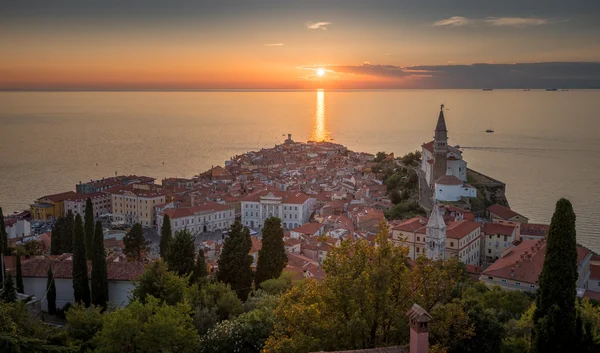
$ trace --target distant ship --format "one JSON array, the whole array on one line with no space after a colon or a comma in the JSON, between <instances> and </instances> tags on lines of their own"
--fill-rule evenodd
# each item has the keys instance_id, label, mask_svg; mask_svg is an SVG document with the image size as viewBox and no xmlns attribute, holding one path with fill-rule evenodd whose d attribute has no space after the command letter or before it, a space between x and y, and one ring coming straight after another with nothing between
<instances>
[{"instance_id":1,"label":"distant ship","mask_svg":"<svg viewBox=\"0 0 600 353\"><path fill-rule=\"evenodd\" d=\"M484 132L488 133L492 133L495 131L492 129L488 129Z\"/></svg>"},{"instance_id":2,"label":"distant ship","mask_svg":"<svg viewBox=\"0 0 600 353\"><path fill-rule=\"evenodd\" d=\"M546 91L557 91L557 89L555 88L547 88Z\"/></svg>"},{"instance_id":3,"label":"distant ship","mask_svg":"<svg viewBox=\"0 0 600 353\"><path fill-rule=\"evenodd\" d=\"M484 88L481 90L486 91L493 91L493 89L491 88Z\"/></svg>"}]
</instances>

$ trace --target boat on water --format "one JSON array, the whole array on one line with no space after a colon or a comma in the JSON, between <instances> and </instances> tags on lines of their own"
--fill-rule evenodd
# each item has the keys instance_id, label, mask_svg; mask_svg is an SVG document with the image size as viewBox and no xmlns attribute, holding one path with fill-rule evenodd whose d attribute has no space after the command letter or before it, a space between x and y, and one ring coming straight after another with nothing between
<instances>
[{"instance_id":1,"label":"boat on water","mask_svg":"<svg viewBox=\"0 0 600 353\"><path fill-rule=\"evenodd\" d=\"M495 131L492 129L488 129L484 132L488 133L492 133Z\"/></svg>"},{"instance_id":2,"label":"boat on water","mask_svg":"<svg viewBox=\"0 0 600 353\"><path fill-rule=\"evenodd\" d=\"M491 88L484 88L481 90L486 91L493 91L493 89Z\"/></svg>"},{"instance_id":3,"label":"boat on water","mask_svg":"<svg viewBox=\"0 0 600 353\"><path fill-rule=\"evenodd\" d=\"M557 91L557 89L555 88L547 88L546 91Z\"/></svg>"}]
</instances>

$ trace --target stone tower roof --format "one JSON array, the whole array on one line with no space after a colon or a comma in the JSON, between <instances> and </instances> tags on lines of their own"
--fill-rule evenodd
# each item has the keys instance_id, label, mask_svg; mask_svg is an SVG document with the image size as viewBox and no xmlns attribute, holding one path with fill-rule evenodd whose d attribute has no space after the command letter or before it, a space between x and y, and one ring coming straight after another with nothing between
<instances>
[{"instance_id":1,"label":"stone tower roof","mask_svg":"<svg viewBox=\"0 0 600 353\"><path fill-rule=\"evenodd\" d=\"M446 225L444 221L443 216L441 213L440 208L437 204L435 204L432 210L429 220L427 224L427 228L440 229L445 229Z\"/></svg>"},{"instance_id":2,"label":"stone tower roof","mask_svg":"<svg viewBox=\"0 0 600 353\"><path fill-rule=\"evenodd\" d=\"M447 131L444 114L443 112L444 106L442 103L440 112L439 114L437 123L436 128L436 132L440 131L441 132L447 132Z\"/></svg>"}]
</instances>

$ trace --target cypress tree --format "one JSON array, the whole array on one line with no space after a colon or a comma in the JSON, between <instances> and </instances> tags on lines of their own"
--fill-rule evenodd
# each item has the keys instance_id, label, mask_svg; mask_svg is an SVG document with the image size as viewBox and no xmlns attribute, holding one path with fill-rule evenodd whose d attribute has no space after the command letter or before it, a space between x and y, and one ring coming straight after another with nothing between
<instances>
[{"instance_id":1,"label":"cypress tree","mask_svg":"<svg viewBox=\"0 0 600 353\"><path fill-rule=\"evenodd\" d=\"M576 309L575 305L578 259L577 252L575 222L576 217L570 202L565 199L560 199L557 203L551 222L547 238L545 258L543 268L539 280L539 288L536 299L536 309L533 315L532 352L569 352L576 342Z\"/></svg>"},{"instance_id":2,"label":"cypress tree","mask_svg":"<svg viewBox=\"0 0 600 353\"><path fill-rule=\"evenodd\" d=\"M6 232L4 219L2 207L0 207L0 253L4 254L5 255L10 255L8 247L8 235Z\"/></svg>"},{"instance_id":3,"label":"cypress tree","mask_svg":"<svg viewBox=\"0 0 600 353\"><path fill-rule=\"evenodd\" d=\"M185 276L192 272L194 265L194 258L196 253L194 239L193 235L186 229L176 232L175 236L170 243L167 255L167 264L170 271L172 271L181 276Z\"/></svg>"},{"instance_id":4,"label":"cypress tree","mask_svg":"<svg viewBox=\"0 0 600 353\"><path fill-rule=\"evenodd\" d=\"M104 244L104 239L102 226L101 222L98 221L95 226L95 233L93 247L92 267L91 278L91 285L92 303L97 306L101 306L102 308L106 308L106 304L108 300L108 289L107 266Z\"/></svg>"},{"instance_id":5,"label":"cypress tree","mask_svg":"<svg viewBox=\"0 0 600 353\"><path fill-rule=\"evenodd\" d=\"M24 294L24 288L22 274L21 262L20 258L20 254L17 254L16 259L16 280L17 292L23 294Z\"/></svg>"},{"instance_id":6,"label":"cypress tree","mask_svg":"<svg viewBox=\"0 0 600 353\"><path fill-rule=\"evenodd\" d=\"M87 198L86 203L84 221L85 233L85 237L86 259L91 260L93 255L94 237L94 213L93 206L91 198Z\"/></svg>"},{"instance_id":7,"label":"cypress tree","mask_svg":"<svg viewBox=\"0 0 600 353\"><path fill-rule=\"evenodd\" d=\"M59 255L63 253L62 248L62 235L64 224L64 218L59 218L54 225L51 232L51 255Z\"/></svg>"},{"instance_id":8,"label":"cypress tree","mask_svg":"<svg viewBox=\"0 0 600 353\"><path fill-rule=\"evenodd\" d=\"M90 292L88 280L88 271L84 240L84 230L81 215L77 214L74 224L73 239L72 274L73 280L74 298L76 303L82 303L88 308L90 304Z\"/></svg>"},{"instance_id":9,"label":"cypress tree","mask_svg":"<svg viewBox=\"0 0 600 353\"><path fill-rule=\"evenodd\" d=\"M65 218L64 219L63 224L61 228L61 233L60 237L61 241L61 253L73 253L74 251L73 246L74 242L73 238L74 228L74 224L75 222L73 213L69 210Z\"/></svg>"},{"instance_id":10,"label":"cypress tree","mask_svg":"<svg viewBox=\"0 0 600 353\"><path fill-rule=\"evenodd\" d=\"M11 303L16 301L17 299L16 289L15 289L11 274L9 273L4 282L4 287L3 285L4 290L1 297L4 302L8 302Z\"/></svg>"},{"instance_id":11,"label":"cypress tree","mask_svg":"<svg viewBox=\"0 0 600 353\"><path fill-rule=\"evenodd\" d=\"M222 282L230 285L241 300L246 300L251 288L253 277L252 265L253 259L249 254L252 244L249 229L245 227L237 220L231 227L229 235L225 240L222 252L218 262L218 268L217 279Z\"/></svg>"},{"instance_id":12,"label":"cypress tree","mask_svg":"<svg viewBox=\"0 0 600 353\"><path fill-rule=\"evenodd\" d=\"M172 233L170 221L170 217L165 214L163 219L163 223L161 229L160 252L161 258L166 259L168 253L170 241L172 240Z\"/></svg>"},{"instance_id":13,"label":"cypress tree","mask_svg":"<svg viewBox=\"0 0 600 353\"><path fill-rule=\"evenodd\" d=\"M46 287L47 295L46 295L48 306L48 313L53 316L56 312L56 288L55 284L52 269L50 265L47 274L47 282Z\"/></svg>"},{"instance_id":14,"label":"cypress tree","mask_svg":"<svg viewBox=\"0 0 600 353\"><path fill-rule=\"evenodd\" d=\"M204 250L200 249L197 256L196 263L194 267L191 280L192 280L192 283L201 283L204 278L208 275L207 265L205 261Z\"/></svg>"},{"instance_id":15,"label":"cypress tree","mask_svg":"<svg viewBox=\"0 0 600 353\"><path fill-rule=\"evenodd\" d=\"M139 262L141 259L142 253L147 249L147 243L144 237L142 227L140 223L135 223L123 239L124 245L125 246L124 253L130 258L136 258Z\"/></svg>"},{"instance_id":16,"label":"cypress tree","mask_svg":"<svg viewBox=\"0 0 600 353\"><path fill-rule=\"evenodd\" d=\"M258 258L255 276L255 285L259 286L263 281L279 277L282 271L285 267L287 263L287 257L285 251L283 239L283 230L281 227L281 223L279 218L269 217L265 222L262 234L262 247L258 253Z\"/></svg>"}]
</instances>

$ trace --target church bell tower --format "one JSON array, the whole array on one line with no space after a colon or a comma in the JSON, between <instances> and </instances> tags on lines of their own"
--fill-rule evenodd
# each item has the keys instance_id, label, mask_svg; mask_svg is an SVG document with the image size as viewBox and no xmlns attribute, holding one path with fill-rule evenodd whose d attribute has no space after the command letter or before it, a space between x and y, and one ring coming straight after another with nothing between
<instances>
[{"instance_id":1,"label":"church bell tower","mask_svg":"<svg viewBox=\"0 0 600 353\"><path fill-rule=\"evenodd\" d=\"M425 239L426 245L426 257L435 260L440 260L445 258L446 232L446 226L438 204L434 203L433 209L426 227L426 235Z\"/></svg>"},{"instance_id":2,"label":"church bell tower","mask_svg":"<svg viewBox=\"0 0 600 353\"><path fill-rule=\"evenodd\" d=\"M448 140L447 131L444 114L444 106L442 103L435 131L434 140L434 158L432 178L430 185L434 185L435 181L442 176L446 175L447 169L447 161L448 147L447 142Z\"/></svg>"}]
</instances>

